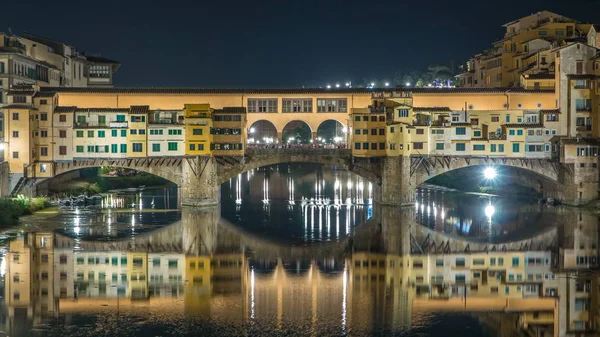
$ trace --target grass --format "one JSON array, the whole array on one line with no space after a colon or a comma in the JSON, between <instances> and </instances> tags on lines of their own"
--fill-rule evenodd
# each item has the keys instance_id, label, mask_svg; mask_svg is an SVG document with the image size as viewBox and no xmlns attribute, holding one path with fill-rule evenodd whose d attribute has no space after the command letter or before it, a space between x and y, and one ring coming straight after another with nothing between
<instances>
[{"instance_id":1,"label":"grass","mask_svg":"<svg viewBox=\"0 0 600 337\"><path fill-rule=\"evenodd\" d=\"M52 205L49 199L45 197L31 198L20 195L16 198L0 198L0 214L3 214L0 218L0 227L6 227L16 225L18 222L19 217L29 215L52 206Z\"/></svg>"}]
</instances>

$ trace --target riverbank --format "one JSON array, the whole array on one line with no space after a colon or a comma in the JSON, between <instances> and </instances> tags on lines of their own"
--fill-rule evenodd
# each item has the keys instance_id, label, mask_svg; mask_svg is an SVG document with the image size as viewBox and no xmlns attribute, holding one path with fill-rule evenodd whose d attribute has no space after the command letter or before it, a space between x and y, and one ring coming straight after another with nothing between
<instances>
[{"instance_id":1,"label":"riverbank","mask_svg":"<svg viewBox=\"0 0 600 337\"><path fill-rule=\"evenodd\" d=\"M111 176L101 175L77 178L62 184L60 190L56 189L51 190L49 194L59 194L63 193L67 195L71 195L76 196L85 194L90 195L109 192L111 190L117 189L136 188L140 186L153 187L159 187L169 185L170 182L162 178L148 174L139 174L132 176Z\"/></svg>"},{"instance_id":2,"label":"riverbank","mask_svg":"<svg viewBox=\"0 0 600 337\"><path fill-rule=\"evenodd\" d=\"M48 209L53 206L49 198L46 197L30 198L22 196L18 196L17 198L0 198L0 214L2 215L0 219L0 228L10 227L18 224L20 218L23 216L31 215L37 212Z\"/></svg>"}]
</instances>

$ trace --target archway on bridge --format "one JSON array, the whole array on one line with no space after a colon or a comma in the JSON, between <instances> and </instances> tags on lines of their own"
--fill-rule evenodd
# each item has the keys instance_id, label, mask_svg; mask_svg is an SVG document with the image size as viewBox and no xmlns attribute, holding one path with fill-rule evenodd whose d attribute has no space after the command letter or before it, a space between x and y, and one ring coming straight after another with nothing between
<instances>
[{"instance_id":1,"label":"archway on bridge","mask_svg":"<svg viewBox=\"0 0 600 337\"><path fill-rule=\"evenodd\" d=\"M50 178L41 181L34 185L32 193L36 195L44 195L59 200L61 206L69 207L120 208L133 208L137 210L148 209L177 209L180 203L177 183L168 179L169 176L161 172L152 172L116 166L90 166L86 167L77 167L63 171Z\"/></svg>"},{"instance_id":2,"label":"archway on bridge","mask_svg":"<svg viewBox=\"0 0 600 337\"><path fill-rule=\"evenodd\" d=\"M313 142L316 135L311 128L306 122L298 120L294 120L287 123L282 131L282 142L289 144L309 144Z\"/></svg>"},{"instance_id":3,"label":"archway on bridge","mask_svg":"<svg viewBox=\"0 0 600 337\"><path fill-rule=\"evenodd\" d=\"M347 127L340 122L336 120L327 120L321 123L318 128L316 134L318 143L327 144L345 145L347 142Z\"/></svg>"},{"instance_id":4,"label":"archway on bridge","mask_svg":"<svg viewBox=\"0 0 600 337\"><path fill-rule=\"evenodd\" d=\"M248 144L270 144L278 142L278 132L274 124L269 121L265 120L258 120L252 124L248 130Z\"/></svg>"}]
</instances>

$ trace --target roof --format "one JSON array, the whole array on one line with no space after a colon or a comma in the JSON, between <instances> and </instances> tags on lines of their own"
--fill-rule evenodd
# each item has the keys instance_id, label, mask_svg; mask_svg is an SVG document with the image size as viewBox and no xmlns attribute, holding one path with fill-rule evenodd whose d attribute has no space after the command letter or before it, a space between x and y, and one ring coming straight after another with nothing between
<instances>
[{"instance_id":1,"label":"roof","mask_svg":"<svg viewBox=\"0 0 600 337\"><path fill-rule=\"evenodd\" d=\"M70 113L74 112L77 108L76 106L56 106L54 110L55 113Z\"/></svg>"},{"instance_id":2,"label":"roof","mask_svg":"<svg viewBox=\"0 0 600 337\"><path fill-rule=\"evenodd\" d=\"M52 97L57 93L48 91L49 92L43 92L39 91L35 93L34 97Z\"/></svg>"},{"instance_id":3,"label":"roof","mask_svg":"<svg viewBox=\"0 0 600 337\"><path fill-rule=\"evenodd\" d=\"M126 109L126 111L129 110L129 113L132 114L147 114L149 109L149 106L147 105L140 105L138 106L131 106L131 108L130 109Z\"/></svg>"},{"instance_id":4,"label":"roof","mask_svg":"<svg viewBox=\"0 0 600 337\"><path fill-rule=\"evenodd\" d=\"M584 137L564 137L559 139L560 142L565 145L591 145L600 146L600 138Z\"/></svg>"},{"instance_id":5,"label":"roof","mask_svg":"<svg viewBox=\"0 0 600 337\"><path fill-rule=\"evenodd\" d=\"M543 114L561 114L560 110L558 109L543 109L539 111Z\"/></svg>"},{"instance_id":6,"label":"roof","mask_svg":"<svg viewBox=\"0 0 600 337\"><path fill-rule=\"evenodd\" d=\"M89 55L84 54L85 58L89 61L95 63L102 63L119 64L120 62L114 60L99 56Z\"/></svg>"},{"instance_id":7,"label":"roof","mask_svg":"<svg viewBox=\"0 0 600 337\"><path fill-rule=\"evenodd\" d=\"M535 74L522 75L527 79L555 79L555 75L552 73L533 73Z\"/></svg>"},{"instance_id":8,"label":"roof","mask_svg":"<svg viewBox=\"0 0 600 337\"><path fill-rule=\"evenodd\" d=\"M455 88L414 88L410 90L414 93L420 94L437 93L508 93L506 92L515 93L554 93L554 89L526 89L519 87L498 87L466 88L457 87Z\"/></svg>"},{"instance_id":9,"label":"roof","mask_svg":"<svg viewBox=\"0 0 600 337\"><path fill-rule=\"evenodd\" d=\"M507 127L508 128L540 128L544 126L540 123L508 123L503 125Z\"/></svg>"},{"instance_id":10,"label":"roof","mask_svg":"<svg viewBox=\"0 0 600 337\"><path fill-rule=\"evenodd\" d=\"M32 110L36 110L38 109L32 106L33 105L25 104L11 104L9 105L3 106L0 108L5 109L23 109Z\"/></svg>"},{"instance_id":11,"label":"roof","mask_svg":"<svg viewBox=\"0 0 600 337\"><path fill-rule=\"evenodd\" d=\"M451 111L449 107L413 107L413 111L416 112L422 112L420 111L427 112L449 112Z\"/></svg>"},{"instance_id":12,"label":"roof","mask_svg":"<svg viewBox=\"0 0 600 337\"><path fill-rule=\"evenodd\" d=\"M154 87L144 88L125 88L103 87L58 87L52 88L44 86L43 90L72 93L96 93L119 94L334 94L371 93L376 90L364 88L337 88L333 89L317 88L286 88L282 89L268 88L173 88L158 88ZM385 89L390 91L394 90Z\"/></svg>"},{"instance_id":13,"label":"roof","mask_svg":"<svg viewBox=\"0 0 600 337\"><path fill-rule=\"evenodd\" d=\"M131 110L128 108L110 108L93 107L89 108L76 108L75 112L90 112L88 111L97 112L101 112L112 113L110 112L119 113L127 113Z\"/></svg>"},{"instance_id":14,"label":"roof","mask_svg":"<svg viewBox=\"0 0 600 337\"><path fill-rule=\"evenodd\" d=\"M31 96L35 94L35 91L33 90L9 90L7 93L8 96L20 95Z\"/></svg>"},{"instance_id":15,"label":"roof","mask_svg":"<svg viewBox=\"0 0 600 337\"><path fill-rule=\"evenodd\" d=\"M566 76L570 79L576 79L574 80L581 79L595 79L599 77L598 75L590 74L569 74Z\"/></svg>"},{"instance_id":16,"label":"roof","mask_svg":"<svg viewBox=\"0 0 600 337\"><path fill-rule=\"evenodd\" d=\"M230 113L245 114L246 112L246 108L244 107L224 107L221 109L216 109L212 112L215 113Z\"/></svg>"}]
</instances>

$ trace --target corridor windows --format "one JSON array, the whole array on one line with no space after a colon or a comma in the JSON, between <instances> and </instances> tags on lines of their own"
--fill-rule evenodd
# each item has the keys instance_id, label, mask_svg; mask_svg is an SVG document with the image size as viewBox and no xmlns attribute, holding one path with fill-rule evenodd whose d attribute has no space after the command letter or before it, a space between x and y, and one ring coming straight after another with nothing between
<instances>
[{"instance_id":1,"label":"corridor windows","mask_svg":"<svg viewBox=\"0 0 600 337\"><path fill-rule=\"evenodd\" d=\"M287 113L312 113L312 99L282 99L282 112Z\"/></svg>"},{"instance_id":2,"label":"corridor windows","mask_svg":"<svg viewBox=\"0 0 600 337\"><path fill-rule=\"evenodd\" d=\"M248 98L248 112L253 113L277 113L277 99L252 99Z\"/></svg>"},{"instance_id":3,"label":"corridor windows","mask_svg":"<svg viewBox=\"0 0 600 337\"><path fill-rule=\"evenodd\" d=\"M347 112L347 99L317 99L317 112Z\"/></svg>"}]
</instances>

